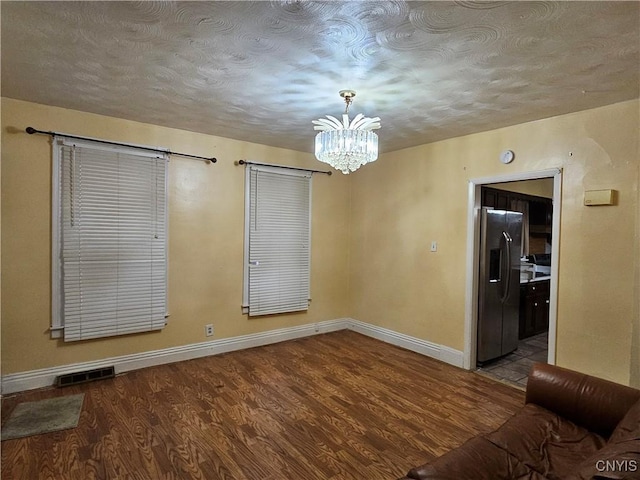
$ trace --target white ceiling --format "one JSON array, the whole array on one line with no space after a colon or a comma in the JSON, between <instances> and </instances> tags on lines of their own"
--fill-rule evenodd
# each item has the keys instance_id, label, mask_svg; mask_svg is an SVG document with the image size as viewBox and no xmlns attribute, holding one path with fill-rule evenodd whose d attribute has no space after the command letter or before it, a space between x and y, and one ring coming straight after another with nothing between
<instances>
[{"instance_id":1,"label":"white ceiling","mask_svg":"<svg viewBox=\"0 0 640 480\"><path fill-rule=\"evenodd\" d=\"M381 151L388 151L639 97L640 51L640 2L518 2L284 1L225 2L1 2L1 26L2 96L304 151L312 151L314 133L312 119L343 113L344 104L337 91L348 88L358 92L350 111L383 118L379 132Z\"/></svg>"}]
</instances>

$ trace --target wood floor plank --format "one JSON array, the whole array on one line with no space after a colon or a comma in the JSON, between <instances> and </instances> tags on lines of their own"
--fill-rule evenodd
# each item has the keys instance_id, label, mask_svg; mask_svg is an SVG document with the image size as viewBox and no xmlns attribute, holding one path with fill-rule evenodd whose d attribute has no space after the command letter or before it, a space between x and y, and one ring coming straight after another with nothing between
<instances>
[{"instance_id":1,"label":"wood floor plank","mask_svg":"<svg viewBox=\"0 0 640 480\"><path fill-rule=\"evenodd\" d=\"M195 480L306 480L393 479L405 474L408 469L456 447L474 435L493 430L523 405L523 392L490 379L352 332L343 331L246 350L135 371L110 379L62 389L44 389L3 398L2 406L3 423L18 403L77 393L86 393L79 425L76 429L2 442L1 463L2 479L113 480L128 479Z\"/></svg>"}]
</instances>

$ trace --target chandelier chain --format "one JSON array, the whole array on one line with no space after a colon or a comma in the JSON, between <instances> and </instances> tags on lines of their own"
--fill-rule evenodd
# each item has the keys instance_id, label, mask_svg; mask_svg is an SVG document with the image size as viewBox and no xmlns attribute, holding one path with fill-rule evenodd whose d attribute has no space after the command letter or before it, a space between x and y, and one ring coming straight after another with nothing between
<instances>
[{"instance_id":1,"label":"chandelier chain","mask_svg":"<svg viewBox=\"0 0 640 480\"><path fill-rule=\"evenodd\" d=\"M352 102L352 96L348 95L345 95L344 98L346 106L345 107L345 114L348 114L349 112L349 108Z\"/></svg>"}]
</instances>

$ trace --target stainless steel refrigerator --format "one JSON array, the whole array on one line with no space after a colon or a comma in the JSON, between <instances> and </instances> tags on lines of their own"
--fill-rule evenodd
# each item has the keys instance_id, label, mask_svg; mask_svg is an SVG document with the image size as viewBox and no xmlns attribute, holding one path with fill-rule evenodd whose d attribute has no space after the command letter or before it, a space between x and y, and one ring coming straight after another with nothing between
<instances>
[{"instance_id":1,"label":"stainless steel refrigerator","mask_svg":"<svg viewBox=\"0 0 640 480\"><path fill-rule=\"evenodd\" d=\"M502 210L482 208L481 215L480 265L479 280L479 300L477 350L477 363L484 363L514 351L518 347L520 262L522 227L522 213Z\"/></svg>"}]
</instances>

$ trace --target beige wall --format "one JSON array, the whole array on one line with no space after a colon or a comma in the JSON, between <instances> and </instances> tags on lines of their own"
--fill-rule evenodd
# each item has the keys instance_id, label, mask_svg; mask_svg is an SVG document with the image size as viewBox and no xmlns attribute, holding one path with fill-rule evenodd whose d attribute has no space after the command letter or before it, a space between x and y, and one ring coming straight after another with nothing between
<instances>
[{"instance_id":1,"label":"beige wall","mask_svg":"<svg viewBox=\"0 0 640 480\"><path fill-rule=\"evenodd\" d=\"M460 350L464 349L464 317L468 184L470 179L554 168L563 168L557 340L557 364L624 383L638 384L638 289L634 259L637 255L639 101L631 101L595 109L444 141L382 155L378 161L358 171L352 178L352 244L350 277L351 315L356 319ZM614 189L619 192L617 205L609 207L585 207L582 202L585 189ZM510 148L516 153L515 161L507 166L499 162L499 153ZM431 240L438 241L438 251L433 253L428 250Z\"/></svg>"},{"instance_id":2,"label":"beige wall","mask_svg":"<svg viewBox=\"0 0 640 480\"><path fill-rule=\"evenodd\" d=\"M553 186L554 182L552 178L543 178L543 179L520 181L515 182L497 183L489 185L492 188L518 193L536 196L546 198L553 198Z\"/></svg>"},{"instance_id":3,"label":"beige wall","mask_svg":"<svg viewBox=\"0 0 640 480\"><path fill-rule=\"evenodd\" d=\"M313 180L311 307L308 312L251 319L241 314L243 247L244 167L234 166L234 161L241 159L318 168L317 162L308 154L85 113L6 99L2 104L2 375L6 374L207 341L203 325L213 323L217 339L344 317L347 313L349 182L343 175L315 175ZM202 162L175 157L170 160L169 203L169 325L161 332L74 343L50 339L51 237L51 148L48 136L24 134L27 126L119 141L168 147L172 150L218 158L218 164L208 166Z\"/></svg>"},{"instance_id":4,"label":"beige wall","mask_svg":"<svg viewBox=\"0 0 640 480\"><path fill-rule=\"evenodd\" d=\"M3 98L2 103L2 374L12 373L206 341L203 325L214 323L217 339L348 316L462 351L464 347L464 317L467 184L469 179L558 167L564 170L561 226L557 364L625 383L640 385L640 320L640 264L638 195L639 101L633 101L454 139L387 154L352 175L315 176L313 205L312 304L308 313L251 319L241 314L243 213L243 168L232 165L239 158L318 168L312 155ZM23 134L26 126L136 143L167 146L174 150L219 157L219 164L209 165L176 157L170 162L170 323L163 332L69 344L49 339L50 303L50 241L51 155L48 137ZM611 207L583 207L584 189L618 189L618 205ZM508 147L517 153L511 165L500 164L498 154ZM431 240L438 241L438 252L428 252Z\"/></svg>"}]
</instances>

